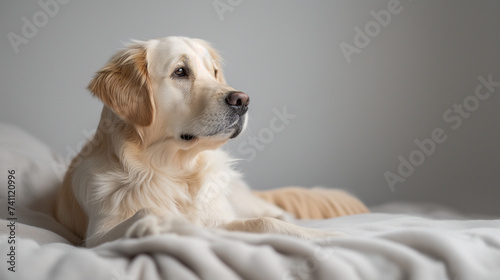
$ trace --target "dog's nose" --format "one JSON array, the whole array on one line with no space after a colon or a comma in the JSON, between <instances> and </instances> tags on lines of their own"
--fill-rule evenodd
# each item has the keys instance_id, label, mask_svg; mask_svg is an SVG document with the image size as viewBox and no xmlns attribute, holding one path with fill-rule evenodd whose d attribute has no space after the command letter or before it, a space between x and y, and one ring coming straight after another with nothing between
<instances>
[{"instance_id":1,"label":"dog's nose","mask_svg":"<svg viewBox=\"0 0 500 280\"><path fill-rule=\"evenodd\" d=\"M226 103L234 109L240 116L246 113L250 100L248 95L242 92L238 91L233 91L228 94L226 98Z\"/></svg>"}]
</instances>

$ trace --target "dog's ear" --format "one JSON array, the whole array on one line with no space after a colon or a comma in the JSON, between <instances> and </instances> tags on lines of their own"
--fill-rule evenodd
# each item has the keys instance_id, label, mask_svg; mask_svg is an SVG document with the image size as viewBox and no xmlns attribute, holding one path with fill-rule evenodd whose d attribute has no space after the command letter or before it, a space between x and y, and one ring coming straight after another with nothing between
<instances>
[{"instance_id":1,"label":"dog's ear","mask_svg":"<svg viewBox=\"0 0 500 280\"><path fill-rule=\"evenodd\" d=\"M122 119L131 124L141 126L147 126L152 123L155 115L155 106L148 73L146 55L146 47L140 42L129 45L126 49L119 52L98 72L90 83L88 89L106 105L116 113Z\"/></svg>"},{"instance_id":2,"label":"dog's ear","mask_svg":"<svg viewBox=\"0 0 500 280\"><path fill-rule=\"evenodd\" d=\"M196 42L206 48L213 60L215 64L215 66L217 70L217 75L216 79L220 82L224 84L226 84L226 82L222 69L223 60L216 50L207 42L201 39L192 39Z\"/></svg>"}]
</instances>

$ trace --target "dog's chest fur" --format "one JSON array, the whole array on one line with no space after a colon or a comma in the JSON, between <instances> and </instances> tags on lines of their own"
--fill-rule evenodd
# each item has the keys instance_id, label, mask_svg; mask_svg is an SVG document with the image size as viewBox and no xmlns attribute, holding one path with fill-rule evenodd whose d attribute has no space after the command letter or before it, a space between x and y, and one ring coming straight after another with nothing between
<instances>
[{"instance_id":1,"label":"dog's chest fur","mask_svg":"<svg viewBox=\"0 0 500 280\"><path fill-rule=\"evenodd\" d=\"M86 204L84 200L81 201L90 217L98 212L109 213L110 219L104 219L103 224L97 226L109 227L117 220L127 219L139 210L145 208L154 208L161 209L166 215L174 217L182 217L194 223L204 226L215 226L233 219L235 215L228 198L230 191L229 186L232 181L239 178L239 174L231 168L229 159L223 151L203 151L197 158L194 164L181 170L166 166L162 168L135 168L131 166L126 167L120 162L116 162L110 165L109 161L88 159L74 175L74 180L86 180L83 178L93 178L88 183L89 187L86 193L82 193L80 197L88 197L91 202ZM107 167L101 164L107 162Z\"/></svg>"}]
</instances>

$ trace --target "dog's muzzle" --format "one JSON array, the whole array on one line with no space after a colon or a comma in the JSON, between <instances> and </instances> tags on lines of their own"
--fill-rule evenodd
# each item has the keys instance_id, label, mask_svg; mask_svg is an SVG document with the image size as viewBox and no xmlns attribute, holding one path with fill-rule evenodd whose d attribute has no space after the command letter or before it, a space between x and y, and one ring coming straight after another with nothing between
<instances>
[{"instance_id":1,"label":"dog's muzzle","mask_svg":"<svg viewBox=\"0 0 500 280\"><path fill-rule=\"evenodd\" d=\"M208 137L218 135L230 135L229 138L231 139L236 137L243 131L245 124L246 117L245 115L248 110L248 106L250 102L249 96L241 91L232 91L226 94L225 102L230 108L225 120L220 120L222 123L218 125L215 129L209 132L202 135L187 133L181 134L180 138L186 141L194 140L199 137ZM226 126L222 125L225 121Z\"/></svg>"}]
</instances>

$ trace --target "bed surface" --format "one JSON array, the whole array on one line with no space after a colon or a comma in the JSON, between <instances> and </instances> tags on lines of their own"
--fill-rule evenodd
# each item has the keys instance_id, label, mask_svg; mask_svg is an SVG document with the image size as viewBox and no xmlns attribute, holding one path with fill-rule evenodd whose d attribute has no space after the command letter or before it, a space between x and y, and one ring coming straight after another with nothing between
<instances>
[{"instance_id":1,"label":"bed surface","mask_svg":"<svg viewBox=\"0 0 500 280\"><path fill-rule=\"evenodd\" d=\"M395 203L372 208L373 213L348 216L326 220L297 221L298 225L327 230L343 231L349 236L313 241L306 241L284 236L250 234L210 230L188 225L178 226L173 233L139 239L121 239L90 249L72 246L79 240L51 217L51 202L63 172L64 160L54 154L42 143L18 128L0 123L0 224L0 251L2 262L0 266L0 279L92 279L115 280L148 279L404 279L500 280L500 220L496 217L482 217L465 215L438 205ZM16 170L15 215L8 213L7 170ZM15 225L15 272L9 271L10 233L11 217L17 218Z\"/></svg>"}]
</instances>

